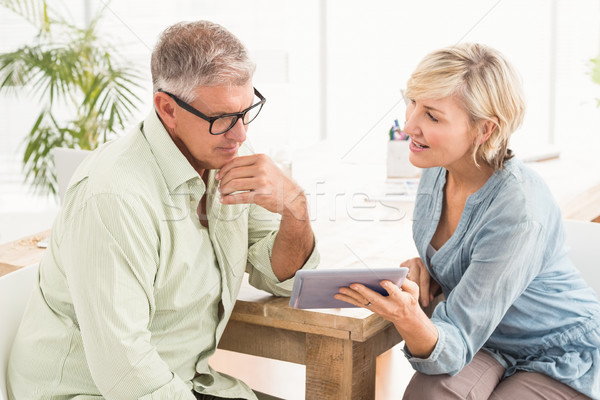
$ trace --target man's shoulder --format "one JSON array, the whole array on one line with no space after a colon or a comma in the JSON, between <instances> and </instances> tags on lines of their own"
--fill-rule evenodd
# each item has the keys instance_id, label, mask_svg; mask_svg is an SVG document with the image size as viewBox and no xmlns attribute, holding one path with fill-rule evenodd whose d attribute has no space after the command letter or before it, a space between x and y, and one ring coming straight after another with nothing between
<instances>
[{"instance_id":1,"label":"man's shoulder","mask_svg":"<svg viewBox=\"0 0 600 400\"><path fill-rule=\"evenodd\" d=\"M135 128L125 135L104 144L91 153L76 170L69 184L69 190L80 182L86 181L87 191L91 194L101 193L106 194L112 193L119 194L145 192L159 184L162 179L161 173L151 150L139 129Z\"/></svg>"}]
</instances>

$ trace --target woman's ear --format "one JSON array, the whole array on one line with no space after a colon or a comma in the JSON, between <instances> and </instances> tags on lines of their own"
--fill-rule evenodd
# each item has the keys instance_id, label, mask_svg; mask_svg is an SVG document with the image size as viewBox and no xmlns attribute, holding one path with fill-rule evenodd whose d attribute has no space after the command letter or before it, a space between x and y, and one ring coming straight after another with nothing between
<instances>
[{"instance_id":1,"label":"woman's ear","mask_svg":"<svg viewBox=\"0 0 600 400\"><path fill-rule=\"evenodd\" d=\"M483 121L483 124L481 128L481 134L479 137L479 143L480 145L486 142L489 138L493 132L499 125L499 121L497 117L493 116L491 119Z\"/></svg>"}]
</instances>

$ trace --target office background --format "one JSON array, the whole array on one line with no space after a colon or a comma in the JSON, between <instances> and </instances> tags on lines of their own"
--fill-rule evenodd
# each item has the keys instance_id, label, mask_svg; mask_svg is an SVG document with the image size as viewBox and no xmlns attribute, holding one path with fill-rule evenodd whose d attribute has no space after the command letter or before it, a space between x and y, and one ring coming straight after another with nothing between
<instances>
[{"instance_id":1,"label":"office background","mask_svg":"<svg viewBox=\"0 0 600 400\"><path fill-rule=\"evenodd\" d=\"M105 8L100 27L103 37L115 43L127 61L139 67L147 81L138 94L143 99L130 124L145 117L151 109L151 86L148 66L152 47L159 33L167 26L181 20L208 19L222 24L245 41L257 63L255 86L269 99L262 115L251 125L249 139L257 150L273 154L284 148L295 153L314 147L326 147L329 155L347 163L385 163L386 130L396 117L403 121L404 107L401 92L410 73L425 54L435 49L463 41L483 42L499 49L514 63L522 75L528 103L528 112L522 129L514 135L513 146L517 153L529 155L555 149L569 151L569 156L592 157L600 150L600 109L596 104L600 87L591 82L589 60L600 53L600 0L526 0L393 1L385 0L368 3L357 0L314 0L283 2L260 0L176 0L166 3L135 0L50 0L54 7L82 26L101 8ZM4 93L0 95L0 242L5 242L49 227L58 209L55 198L36 196L23 181L20 161L24 149L22 143L40 109L39 99ZM0 7L0 52L11 51L30 41L35 31L19 17ZM585 177L594 171L575 171Z\"/></svg>"}]
</instances>

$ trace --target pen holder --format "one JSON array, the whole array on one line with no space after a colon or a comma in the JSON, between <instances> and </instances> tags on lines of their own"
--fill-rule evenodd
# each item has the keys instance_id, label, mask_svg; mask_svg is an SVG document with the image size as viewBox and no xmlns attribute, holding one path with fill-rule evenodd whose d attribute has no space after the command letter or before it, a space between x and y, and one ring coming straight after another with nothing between
<instances>
[{"instance_id":1,"label":"pen holder","mask_svg":"<svg viewBox=\"0 0 600 400\"><path fill-rule=\"evenodd\" d=\"M411 178L419 175L420 169L411 164L409 160L409 155L410 151L409 146L409 141L405 140L391 140L387 142L387 178Z\"/></svg>"}]
</instances>

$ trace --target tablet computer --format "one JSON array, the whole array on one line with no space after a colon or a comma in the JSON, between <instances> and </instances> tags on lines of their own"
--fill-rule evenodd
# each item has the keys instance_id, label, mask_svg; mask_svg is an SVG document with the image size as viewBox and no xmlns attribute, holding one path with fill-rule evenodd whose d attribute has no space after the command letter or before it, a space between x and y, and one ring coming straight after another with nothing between
<instances>
[{"instance_id":1,"label":"tablet computer","mask_svg":"<svg viewBox=\"0 0 600 400\"><path fill-rule=\"evenodd\" d=\"M299 270L296 274L289 305L293 308L305 309L324 308L352 308L357 306L333 298L341 287L347 287L353 283L360 283L387 297L387 292L378 284L383 280L388 280L400 287L408 272L408 268L359 268Z\"/></svg>"}]
</instances>

